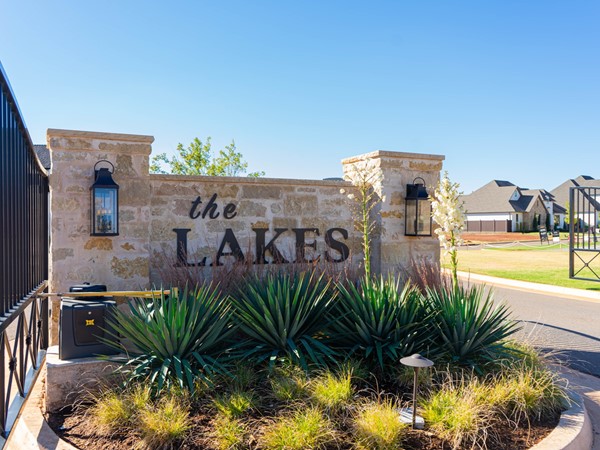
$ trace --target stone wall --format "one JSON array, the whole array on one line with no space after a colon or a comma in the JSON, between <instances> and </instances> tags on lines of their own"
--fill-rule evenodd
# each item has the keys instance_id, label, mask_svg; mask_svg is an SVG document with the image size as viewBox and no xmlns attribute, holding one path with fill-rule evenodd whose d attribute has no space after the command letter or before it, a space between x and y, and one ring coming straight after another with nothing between
<instances>
[{"instance_id":1,"label":"stone wall","mask_svg":"<svg viewBox=\"0 0 600 450\"><path fill-rule=\"evenodd\" d=\"M255 264L270 264L276 259L292 262L325 260L338 265L340 261L358 267L362 262L361 235L354 227L356 200L347 197L355 192L351 182L330 180L299 180L235 177L201 177L149 174L149 159L153 137L146 136L49 129L46 137L52 160L50 180L51 237L49 282L51 292L66 292L70 286L84 282L106 284L109 290L138 290L161 284L161 271L179 266L193 265L203 267L237 261ZM431 192L438 180L443 156L378 151L342 161L346 175L359 167L375 173L375 192L381 201L374 211L373 270L384 272L395 270L417 256L439 261L439 247L435 237L404 237L404 201L406 186L418 176L423 178ZM116 166L113 178L119 186L119 235L111 237L90 237L90 187L94 180L94 165L103 158ZM57 343L58 299L53 299L52 342Z\"/></svg>"}]
</instances>

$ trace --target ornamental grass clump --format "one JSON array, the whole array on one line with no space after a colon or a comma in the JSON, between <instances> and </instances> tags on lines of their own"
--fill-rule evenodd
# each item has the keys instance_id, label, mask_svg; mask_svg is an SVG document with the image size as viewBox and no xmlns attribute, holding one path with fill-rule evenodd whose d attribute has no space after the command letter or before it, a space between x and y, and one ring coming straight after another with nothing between
<instances>
[{"instance_id":1,"label":"ornamental grass clump","mask_svg":"<svg viewBox=\"0 0 600 450\"><path fill-rule=\"evenodd\" d=\"M125 428L129 425L134 414L134 412L125 398L116 391L109 391L95 399L94 405L90 408L90 412L96 423L101 427L110 432Z\"/></svg>"},{"instance_id":2,"label":"ornamental grass clump","mask_svg":"<svg viewBox=\"0 0 600 450\"><path fill-rule=\"evenodd\" d=\"M260 440L260 447L269 450L308 450L326 448L331 443L335 442L335 433L332 424L319 408L313 407L306 407L294 411L286 415L276 418L275 421L267 425L263 434Z\"/></svg>"},{"instance_id":3,"label":"ornamental grass clump","mask_svg":"<svg viewBox=\"0 0 600 450\"><path fill-rule=\"evenodd\" d=\"M213 403L220 414L232 418L236 418L240 417L256 407L257 401L255 394L249 391L236 391L220 395L213 399Z\"/></svg>"},{"instance_id":4,"label":"ornamental grass clump","mask_svg":"<svg viewBox=\"0 0 600 450\"><path fill-rule=\"evenodd\" d=\"M211 442L212 446L218 450L235 450L244 448L244 441L247 429L243 422L239 419L222 415L218 415L212 422Z\"/></svg>"},{"instance_id":5,"label":"ornamental grass clump","mask_svg":"<svg viewBox=\"0 0 600 450\"><path fill-rule=\"evenodd\" d=\"M429 428L442 438L450 442L455 450L463 444L485 448L485 442L487 438L488 430L491 425L492 413L488 405L481 401L482 397L479 383L475 377L469 380L462 379L457 381L450 378L437 390L431 393L429 397L421 403L421 413Z\"/></svg>"},{"instance_id":6,"label":"ornamental grass clump","mask_svg":"<svg viewBox=\"0 0 600 450\"><path fill-rule=\"evenodd\" d=\"M353 420L353 433L356 448L360 450L393 450L401 448L401 441L408 426L401 422L398 411L399 407L395 402L389 399L381 400L374 402L370 402L362 405Z\"/></svg>"},{"instance_id":7,"label":"ornamental grass clump","mask_svg":"<svg viewBox=\"0 0 600 450\"><path fill-rule=\"evenodd\" d=\"M461 286L455 286L442 289L428 289L426 303L431 316L428 333L432 340L431 351L433 357L440 361L446 361L455 365L471 367L482 374L485 365L503 358L509 357L511 352L505 345L505 340L519 329L518 323L510 318L510 310L506 305L493 303L492 292L485 293L484 288L476 286L467 287Z\"/></svg>"},{"instance_id":8,"label":"ornamental grass clump","mask_svg":"<svg viewBox=\"0 0 600 450\"><path fill-rule=\"evenodd\" d=\"M498 392L494 397L498 398L498 406L503 414L517 424L550 419L555 417L569 405L569 397L561 385L561 381L555 373L543 367L536 367L523 362L516 362L510 369L498 376L494 383L494 387Z\"/></svg>"},{"instance_id":9,"label":"ornamental grass clump","mask_svg":"<svg viewBox=\"0 0 600 450\"><path fill-rule=\"evenodd\" d=\"M113 315L109 319L108 333L117 339L123 338L131 342L135 348L119 370L127 376L129 382L148 382L158 392L175 384L194 392L198 380L210 384L212 377L225 369L217 359L226 348L228 338L234 330L231 319L231 305L223 299L217 287L203 284L195 289L171 290L171 298L162 292L160 297L149 299L136 299L131 302L127 313L115 309ZM116 342L111 340L106 342L122 350Z\"/></svg>"},{"instance_id":10,"label":"ornamental grass clump","mask_svg":"<svg viewBox=\"0 0 600 450\"><path fill-rule=\"evenodd\" d=\"M166 396L161 399L152 407L142 410L139 415L139 421L137 425L137 430L141 435L143 442L150 448L177 448L176 444L182 441L186 436L191 426L188 406L182 403L180 398L171 396Z\"/></svg>"},{"instance_id":11,"label":"ornamental grass clump","mask_svg":"<svg viewBox=\"0 0 600 450\"><path fill-rule=\"evenodd\" d=\"M423 323L427 317L421 293L407 284L402 287L397 279L382 277L374 280L364 278L360 284L338 284L340 295L330 316L330 341L332 346L344 354L362 359L369 363L371 369L384 370L387 365L396 365L399 358L424 349L427 337L423 330Z\"/></svg>"},{"instance_id":12,"label":"ornamental grass clump","mask_svg":"<svg viewBox=\"0 0 600 450\"><path fill-rule=\"evenodd\" d=\"M308 391L309 381L306 372L297 366L292 365L288 365L274 371L269 380L272 393L277 400L286 402L290 402L303 399L308 395Z\"/></svg>"},{"instance_id":13,"label":"ornamental grass clump","mask_svg":"<svg viewBox=\"0 0 600 450\"><path fill-rule=\"evenodd\" d=\"M245 335L238 349L241 358L250 358L257 362L268 361L273 365L277 359L283 358L300 365L306 370L310 363L326 366L326 359L333 361L334 352L321 340L327 321L328 313L335 296L322 275L318 276L313 272L304 272L296 274L283 273L269 274L263 279L255 278L239 290L233 302L236 320L240 323L240 331Z\"/></svg>"},{"instance_id":14,"label":"ornamental grass clump","mask_svg":"<svg viewBox=\"0 0 600 450\"><path fill-rule=\"evenodd\" d=\"M351 400L353 395L352 378L352 373L343 371L338 374L335 374L328 370L311 381L310 385L310 395L312 400L318 405L329 410L337 410L342 408L348 404Z\"/></svg>"}]
</instances>

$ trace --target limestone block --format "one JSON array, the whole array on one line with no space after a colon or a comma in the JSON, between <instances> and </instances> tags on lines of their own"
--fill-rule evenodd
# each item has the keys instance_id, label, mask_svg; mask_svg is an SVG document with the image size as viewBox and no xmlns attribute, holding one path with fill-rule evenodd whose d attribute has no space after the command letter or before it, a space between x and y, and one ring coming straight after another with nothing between
<instances>
[{"instance_id":1,"label":"limestone block","mask_svg":"<svg viewBox=\"0 0 600 450\"><path fill-rule=\"evenodd\" d=\"M57 249L53 249L51 256L53 260L58 261L67 260L65 259L71 258L74 256L74 252L73 248L55 248Z\"/></svg>"},{"instance_id":2,"label":"limestone block","mask_svg":"<svg viewBox=\"0 0 600 450\"><path fill-rule=\"evenodd\" d=\"M111 238L105 237L91 237L84 245L84 250L90 250L94 249L106 251L113 251L113 242Z\"/></svg>"},{"instance_id":3,"label":"limestone block","mask_svg":"<svg viewBox=\"0 0 600 450\"><path fill-rule=\"evenodd\" d=\"M138 179L119 180L115 180L120 187L119 192L119 202L124 205L131 206L147 206L149 202L149 198L152 193L151 185L146 180Z\"/></svg>"},{"instance_id":4,"label":"limestone block","mask_svg":"<svg viewBox=\"0 0 600 450\"><path fill-rule=\"evenodd\" d=\"M274 217L272 221L272 226L270 227L273 231L276 228L295 228L299 227L299 219L294 217Z\"/></svg>"},{"instance_id":5,"label":"limestone block","mask_svg":"<svg viewBox=\"0 0 600 450\"><path fill-rule=\"evenodd\" d=\"M282 197L283 187L276 185L244 185L242 188L242 192L241 197L248 199L278 199Z\"/></svg>"},{"instance_id":6,"label":"limestone block","mask_svg":"<svg viewBox=\"0 0 600 450\"><path fill-rule=\"evenodd\" d=\"M241 200L238 205L237 210L240 216L244 218L253 217L265 217L267 213L267 207L263 204L259 202L247 200Z\"/></svg>"},{"instance_id":7,"label":"limestone block","mask_svg":"<svg viewBox=\"0 0 600 450\"><path fill-rule=\"evenodd\" d=\"M112 274L116 277L126 280L133 278L136 276L143 278L144 277L148 277L149 269L149 262L147 257L129 258L120 258L116 256L113 256L111 263Z\"/></svg>"},{"instance_id":8,"label":"limestone block","mask_svg":"<svg viewBox=\"0 0 600 450\"><path fill-rule=\"evenodd\" d=\"M99 150L104 151L111 153L124 154L140 154L149 155L151 152L151 147L149 144L127 143L118 142L118 143L101 142L97 145Z\"/></svg>"},{"instance_id":9,"label":"limestone block","mask_svg":"<svg viewBox=\"0 0 600 450\"><path fill-rule=\"evenodd\" d=\"M216 219L205 222L205 228L208 233L223 233L228 228L233 230L237 237L240 232L246 231L247 233L251 231L250 227L242 221L238 220L222 220Z\"/></svg>"},{"instance_id":10,"label":"limestone block","mask_svg":"<svg viewBox=\"0 0 600 450\"><path fill-rule=\"evenodd\" d=\"M316 195L288 195L284 200L284 214L288 216L303 216L318 215L318 203Z\"/></svg>"}]
</instances>

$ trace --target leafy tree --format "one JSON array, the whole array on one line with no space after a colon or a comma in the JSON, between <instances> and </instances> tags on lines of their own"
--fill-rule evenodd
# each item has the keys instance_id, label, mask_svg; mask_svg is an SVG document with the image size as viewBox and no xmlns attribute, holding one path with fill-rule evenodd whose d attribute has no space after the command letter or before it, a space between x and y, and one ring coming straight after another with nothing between
<instances>
[{"instance_id":1,"label":"leafy tree","mask_svg":"<svg viewBox=\"0 0 600 450\"><path fill-rule=\"evenodd\" d=\"M211 139L209 136L204 143L196 137L186 148L180 142L177 147L177 155L170 158L164 152L153 157L151 162L150 169L151 173L160 173L164 174L168 173L184 175L232 176L240 176L246 173L248 163L244 161L243 156L236 148L234 140L222 150L219 150L218 156L213 155L211 144ZM250 177L260 177L266 174L262 171L246 174ZM170 172L168 172L162 167L167 166Z\"/></svg>"}]
</instances>

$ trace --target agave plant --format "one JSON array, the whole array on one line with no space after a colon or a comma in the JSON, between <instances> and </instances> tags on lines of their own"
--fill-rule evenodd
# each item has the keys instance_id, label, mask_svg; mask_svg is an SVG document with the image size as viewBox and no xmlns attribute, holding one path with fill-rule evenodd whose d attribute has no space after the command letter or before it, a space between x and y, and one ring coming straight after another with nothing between
<instances>
[{"instance_id":1,"label":"agave plant","mask_svg":"<svg viewBox=\"0 0 600 450\"><path fill-rule=\"evenodd\" d=\"M482 363L506 357L510 354L510 349L504 346L506 339L520 328L516 322L510 319L510 311L507 305L493 302L493 295L491 291L485 292L483 287L473 286L469 287L458 286L438 289L427 289L427 305L433 315L430 330L431 336L434 342L432 350L434 354L453 363L470 366L480 371Z\"/></svg>"},{"instance_id":2,"label":"agave plant","mask_svg":"<svg viewBox=\"0 0 600 450\"><path fill-rule=\"evenodd\" d=\"M333 351L322 342L320 336L327 323L326 317L333 300L329 282L324 282L323 276L318 276L313 273L302 272L293 274L281 273L269 274L264 278L255 278L239 289L234 301L234 313L240 324L240 329L246 339L240 346L243 358L250 357L260 362L268 359L271 363L280 357L284 357L306 369L309 361L321 365L325 365L325 358L333 358Z\"/></svg>"},{"instance_id":3,"label":"agave plant","mask_svg":"<svg viewBox=\"0 0 600 450\"><path fill-rule=\"evenodd\" d=\"M401 357L422 349L426 338L420 331L425 317L422 294L407 283L402 288L398 280L382 277L377 280L370 280L366 278L359 284L338 285L340 296L332 313L330 330L332 346L341 349L350 356L354 355L376 363L381 370L389 363L397 361Z\"/></svg>"},{"instance_id":4,"label":"agave plant","mask_svg":"<svg viewBox=\"0 0 600 450\"><path fill-rule=\"evenodd\" d=\"M174 382L193 391L197 377L210 384L210 378L217 372L223 372L223 367L217 358L223 351L227 339L234 329L232 325L230 306L221 296L217 287L208 285L202 285L191 291L186 287L183 291L172 289L171 293L177 292L174 296L168 297L162 292L160 296L150 299L135 299L131 302L127 313L116 309L109 320L107 332L116 337L121 337L131 342L135 348L130 352L121 369L127 376L129 381L149 379L153 387L158 391ZM106 342L116 347L119 343Z\"/></svg>"}]
</instances>

